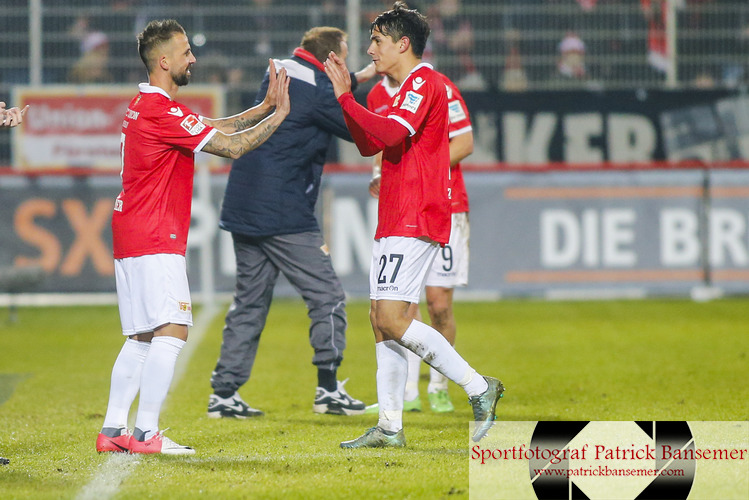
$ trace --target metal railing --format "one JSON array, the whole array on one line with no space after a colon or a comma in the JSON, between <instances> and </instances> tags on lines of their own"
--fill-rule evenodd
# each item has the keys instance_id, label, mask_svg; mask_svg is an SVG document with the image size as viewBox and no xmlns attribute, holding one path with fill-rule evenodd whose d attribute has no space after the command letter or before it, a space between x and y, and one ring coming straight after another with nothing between
<instances>
[{"instance_id":1,"label":"metal railing","mask_svg":"<svg viewBox=\"0 0 749 500\"><path fill-rule=\"evenodd\" d=\"M415 0L410 4L428 15L432 32L425 56L465 90L525 91L530 90L664 88L744 88L749 81L749 4L746 0ZM255 90L271 57L284 57L291 52L307 29L316 25L335 25L350 32L350 65L357 68L368 60L365 52L369 37L369 22L393 3L389 1L335 0L225 0L209 3L190 0L5 0L0 25L0 100L8 101L13 85L44 85L64 83L137 83L146 77L136 52L135 36L150 19L176 17L188 31L198 62L193 77L195 82L221 84L227 92L230 109L233 96ZM8 134L0 134L0 164L7 163Z\"/></svg>"},{"instance_id":2,"label":"metal railing","mask_svg":"<svg viewBox=\"0 0 749 500\"><path fill-rule=\"evenodd\" d=\"M582 88L741 86L749 80L746 55L749 44L749 1L736 0L432 0L411 2L427 14L433 29L426 57L433 59L442 70L473 88L508 90ZM150 18L176 17L186 28L205 72L195 71L203 79L250 87L256 84L269 56L281 57L295 47L304 31L314 25L328 24L343 27L352 34L352 57L364 62L370 20L391 2L332 1L268 0L229 0L209 4L187 0L121 0L99 1L7 0L0 25L0 90L5 94L10 84L43 84L84 82L87 75L72 76L72 68L91 51L106 44L109 53L102 58L105 76L90 76L95 81L136 82L144 77L135 49L135 35Z\"/></svg>"}]
</instances>

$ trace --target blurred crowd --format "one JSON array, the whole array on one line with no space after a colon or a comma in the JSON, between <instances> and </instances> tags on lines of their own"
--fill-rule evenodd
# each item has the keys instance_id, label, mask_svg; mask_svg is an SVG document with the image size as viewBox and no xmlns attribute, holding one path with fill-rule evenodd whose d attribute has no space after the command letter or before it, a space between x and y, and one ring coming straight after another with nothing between
<instances>
[{"instance_id":1,"label":"blurred crowd","mask_svg":"<svg viewBox=\"0 0 749 500\"><path fill-rule=\"evenodd\" d=\"M409 5L427 13L432 32L425 57L465 90L498 89L512 91L549 88L619 88L640 85L662 86L672 69L682 88L735 87L749 82L749 71L745 55L749 50L749 3L745 0L673 0L677 23L676 66L670 68L666 0L413 0ZM270 56L281 57L294 49L304 31L314 25L346 26L345 0L224 0L211 5L195 0L76 0L74 8L45 1L43 36L44 83L85 83L138 82L144 78L133 45L134 36L152 18L176 17L187 28L200 65L195 72L195 81L218 83L237 88L257 86ZM381 11L390 8L392 0L362 2L362 40L365 44L369 22ZM1 83L22 83L28 72L6 68L0 75ZM3 26L7 32L19 27Z\"/></svg>"}]
</instances>

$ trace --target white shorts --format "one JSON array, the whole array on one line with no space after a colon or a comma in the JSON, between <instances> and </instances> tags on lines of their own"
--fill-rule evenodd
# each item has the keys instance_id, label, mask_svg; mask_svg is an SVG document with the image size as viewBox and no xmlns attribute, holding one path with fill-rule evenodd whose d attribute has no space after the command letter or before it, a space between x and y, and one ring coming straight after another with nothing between
<instances>
[{"instance_id":1,"label":"white shorts","mask_svg":"<svg viewBox=\"0 0 749 500\"><path fill-rule=\"evenodd\" d=\"M153 332L156 328L169 323L192 326L191 302L184 256L175 254L156 254L115 260L116 287L123 335L133 335L141 333Z\"/></svg>"},{"instance_id":2,"label":"white shorts","mask_svg":"<svg viewBox=\"0 0 749 500\"><path fill-rule=\"evenodd\" d=\"M426 276L439 249L439 245L434 242L429 242L410 237L386 237L375 241L373 246L372 263L370 270L370 300L400 300L418 304Z\"/></svg>"},{"instance_id":3,"label":"white shorts","mask_svg":"<svg viewBox=\"0 0 749 500\"><path fill-rule=\"evenodd\" d=\"M427 276L426 286L450 288L468 285L469 255L469 241L470 231L468 213L452 213L450 239L448 245L440 249Z\"/></svg>"}]
</instances>

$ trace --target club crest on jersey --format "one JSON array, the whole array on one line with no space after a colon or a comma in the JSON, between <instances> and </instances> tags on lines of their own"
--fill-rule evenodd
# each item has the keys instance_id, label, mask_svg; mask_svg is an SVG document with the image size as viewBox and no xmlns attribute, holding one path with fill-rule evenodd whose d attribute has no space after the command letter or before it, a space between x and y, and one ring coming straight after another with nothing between
<instances>
[{"instance_id":1,"label":"club crest on jersey","mask_svg":"<svg viewBox=\"0 0 749 500\"><path fill-rule=\"evenodd\" d=\"M465 112L459 100L455 100L448 104L449 116L449 120L452 124L466 119L467 117Z\"/></svg>"},{"instance_id":2,"label":"club crest on jersey","mask_svg":"<svg viewBox=\"0 0 749 500\"><path fill-rule=\"evenodd\" d=\"M417 111L423 99L422 95L412 91L407 91L405 95L404 100L400 107L400 108L411 112L415 114Z\"/></svg>"},{"instance_id":3,"label":"club crest on jersey","mask_svg":"<svg viewBox=\"0 0 749 500\"><path fill-rule=\"evenodd\" d=\"M201 122L195 115L189 115L181 122L181 126L189 133L194 136L199 134L205 129L206 125Z\"/></svg>"}]
</instances>

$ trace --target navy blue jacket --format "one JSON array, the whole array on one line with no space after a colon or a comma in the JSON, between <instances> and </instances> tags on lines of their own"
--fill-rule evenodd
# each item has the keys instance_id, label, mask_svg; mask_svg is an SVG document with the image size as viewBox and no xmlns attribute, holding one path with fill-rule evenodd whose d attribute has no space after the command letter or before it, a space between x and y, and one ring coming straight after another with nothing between
<instances>
[{"instance_id":1,"label":"navy blue jacket","mask_svg":"<svg viewBox=\"0 0 749 500\"><path fill-rule=\"evenodd\" d=\"M259 147L234 161L230 172L221 211L219 225L222 229L248 236L270 236L319 230L315 209L326 154L333 135L352 141L339 104L336 100L330 80L310 53L297 48L290 59L274 61L277 69L284 67L291 78L289 89L291 105L290 113L270 138ZM270 77L267 72L257 96L256 104L264 98Z\"/></svg>"}]
</instances>

